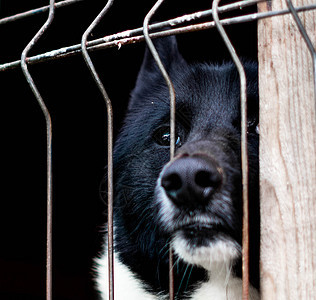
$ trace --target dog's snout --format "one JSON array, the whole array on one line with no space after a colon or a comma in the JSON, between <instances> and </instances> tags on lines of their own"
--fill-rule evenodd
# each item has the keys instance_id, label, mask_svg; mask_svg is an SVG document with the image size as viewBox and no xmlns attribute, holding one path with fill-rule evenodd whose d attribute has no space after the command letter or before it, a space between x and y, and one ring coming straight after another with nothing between
<instances>
[{"instance_id":1,"label":"dog's snout","mask_svg":"<svg viewBox=\"0 0 316 300\"><path fill-rule=\"evenodd\" d=\"M178 206L193 208L206 205L211 200L212 196L221 185L222 183L222 175L220 170L214 162L206 156L197 155L195 156L187 156L179 158L169 165L165 170L162 176L161 184L169 198Z\"/></svg>"}]
</instances>

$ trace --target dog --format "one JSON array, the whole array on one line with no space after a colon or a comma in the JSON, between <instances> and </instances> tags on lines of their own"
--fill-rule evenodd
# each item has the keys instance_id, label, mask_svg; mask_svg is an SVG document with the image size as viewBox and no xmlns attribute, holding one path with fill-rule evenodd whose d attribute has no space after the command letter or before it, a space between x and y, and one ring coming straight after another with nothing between
<instances>
[{"instance_id":1,"label":"dog","mask_svg":"<svg viewBox=\"0 0 316 300\"><path fill-rule=\"evenodd\" d=\"M155 40L155 46L175 88L176 98L176 123L175 156L170 162L170 111L168 88L150 52L146 50L144 59L129 101L128 112L114 148L114 252L115 300L157 300L168 299L169 273L169 248L171 244L174 254L174 285L175 299L191 299L195 300L214 299L242 299L241 263L242 235L242 212L240 96L239 76L235 66L231 61L220 64L200 63L188 64L178 50L176 38L172 36ZM257 64L245 61L244 65L247 76L248 114L249 189L250 229L250 260L255 262L251 274L250 299L259 299L258 286L258 252L257 247L259 234L258 219L259 190L258 185L258 97ZM102 299L108 299L108 260L105 252L96 260L97 276L96 280Z\"/></svg>"}]
</instances>

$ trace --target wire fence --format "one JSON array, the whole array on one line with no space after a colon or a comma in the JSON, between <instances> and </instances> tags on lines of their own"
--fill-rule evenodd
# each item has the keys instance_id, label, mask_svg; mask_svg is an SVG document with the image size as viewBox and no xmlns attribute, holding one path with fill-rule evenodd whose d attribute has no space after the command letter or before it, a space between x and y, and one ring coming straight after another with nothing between
<instances>
[{"instance_id":1,"label":"wire fence","mask_svg":"<svg viewBox=\"0 0 316 300\"><path fill-rule=\"evenodd\" d=\"M107 110L107 131L108 153L107 161L108 179L108 243L109 275L109 299L114 300L113 251L113 163L112 159L113 139L113 113L110 99L90 57L90 52L115 47L120 48L126 45L145 41L150 49L164 77L169 88L170 98L170 123L171 131L170 158L174 157L175 133L175 95L172 83L160 60L159 56L153 44L152 39L171 35L175 35L204 30L216 27L219 31L237 67L240 77L242 124L242 162L243 202L243 299L249 299L249 273L248 266L249 254L248 201L248 165L247 142L246 79L241 62L223 26L247 22L254 22L261 19L288 14L292 15L309 49L313 63L315 90L316 96L316 53L311 41L299 18L298 13L316 9L316 4L307 5L299 7L293 7L291 0L287 0L288 9L278 11L260 12L220 19L220 14L232 11L240 12L242 8L255 5L266 0L244 0L225 5L219 6L221 0L215 0L211 9L181 16L161 22L150 24L151 18L164 0L158 0L146 16L143 26L88 41L90 34L110 10L114 0L107 1L103 9L83 34L81 43L53 50L32 56L28 56L29 51L38 41L53 22L55 10L70 5L84 0L70 0L57 2L50 0L49 5L12 16L0 19L0 25L31 17L37 14L48 13L47 20L23 51L19 60L8 62L0 65L0 72L22 67L26 79L45 117L46 123L47 149L47 245L46 300L52 300L53 295L52 274L52 232L53 228L52 217L52 150L51 143L53 131L50 114L28 69L29 65L41 63L48 61L62 59L79 54L82 54L94 80L104 99ZM172 272L173 268L172 250L170 249L170 269L169 300L174 299L173 278ZM208 20L213 16L213 21Z\"/></svg>"}]
</instances>

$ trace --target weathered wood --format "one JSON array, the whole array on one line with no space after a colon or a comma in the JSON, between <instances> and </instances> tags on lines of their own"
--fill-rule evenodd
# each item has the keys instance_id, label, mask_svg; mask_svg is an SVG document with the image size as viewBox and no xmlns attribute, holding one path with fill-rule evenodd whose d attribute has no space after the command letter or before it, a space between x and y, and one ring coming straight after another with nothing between
<instances>
[{"instance_id":1,"label":"weathered wood","mask_svg":"<svg viewBox=\"0 0 316 300\"><path fill-rule=\"evenodd\" d=\"M316 299L316 134L313 71L311 56L297 28L291 15L270 18L258 22L258 32L260 105L260 173L261 203L261 277L262 299L272 300L289 299L297 300ZM298 14L308 32L312 41L316 46L316 11ZM258 5L260 11L283 9L287 8L285 0L272 0L274 1ZM314 0L298 0L293 2L294 6L314 3Z\"/></svg>"}]
</instances>

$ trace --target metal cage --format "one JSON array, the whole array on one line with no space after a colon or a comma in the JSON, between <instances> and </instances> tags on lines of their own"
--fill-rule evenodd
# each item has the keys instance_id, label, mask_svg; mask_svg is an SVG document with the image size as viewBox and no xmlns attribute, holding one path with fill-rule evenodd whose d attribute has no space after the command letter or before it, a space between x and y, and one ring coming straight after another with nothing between
<instances>
[{"instance_id":1,"label":"metal cage","mask_svg":"<svg viewBox=\"0 0 316 300\"><path fill-rule=\"evenodd\" d=\"M209 9L188 14L154 23L150 20L160 7L164 0L158 0L146 15L142 26L135 29L126 30L113 34L107 34L101 38L92 38L92 33L100 22L111 13L111 8L116 6L114 0L105 1L105 6L87 29L83 33L81 41L74 45L61 47L57 49L46 51L39 50L40 54L35 55L29 54L31 50L44 37L44 33L54 26L54 20L55 12L64 9L62 7L79 5L82 0L69 0L57 2L51 0L47 6L0 19L0 25L4 27L21 20L41 14L48 15L42 26L21 53L21 58L10 62L1 62L0 71L4 75L17 68L22 68L23 73L45 117L46 129L46 169L47 203L46 290L46 300L52 300L54 291L52 266L53 214L53 188L52 173L54 157L52 142L52 138L55 133L52 128L53 123L51 119L50 110L46 105L45 96L42 97L40 78L34 79L29 70L29 66L57 60L82 54L84 60L104 100L107 114L105 118L107 122L107 172L108 184L107 188L108 210L108 243L110 283L109 299L114 300L113 253L113 164L112 160L113 138L113 119L112 104L105 87L108 83L103 83L98 72L100 68L95 66L90 56L93 51L111 48L120 49L128 45L146 42L156 61L168 85L170 94L170 107L171 137L170 158L174 156L175 122L175 96L172 83L167 74L152 43L152 39L164 36L183 34L217 28L230 54L238 69L240 77L242 124L242 145L243 199L244 203L243 214L243 299L248 299L249 272L248 267L249 240L248 233L248 177L247 154L246 79L241 62L228 35L225 30L228 26L284 15L291 14L305 42L312 57L314 77L314 92L316 96L315 80L316 60L315 48L297 13L316 9L316 4L307 4L294 8L291 0L286 1L288 8L281 10L266 10L260 9L259 12L243 13L245 7L254 7L258 4L271 8L271 2L262 0L244 0L220 6L220 0L214 0ZM172 267L173 266L172 251L170 251L170 299L174 299ZM226 16L228 12L235 12L232 16ZM71 8L67 8L69 13Z\"/></svg>"}]
</instances>

